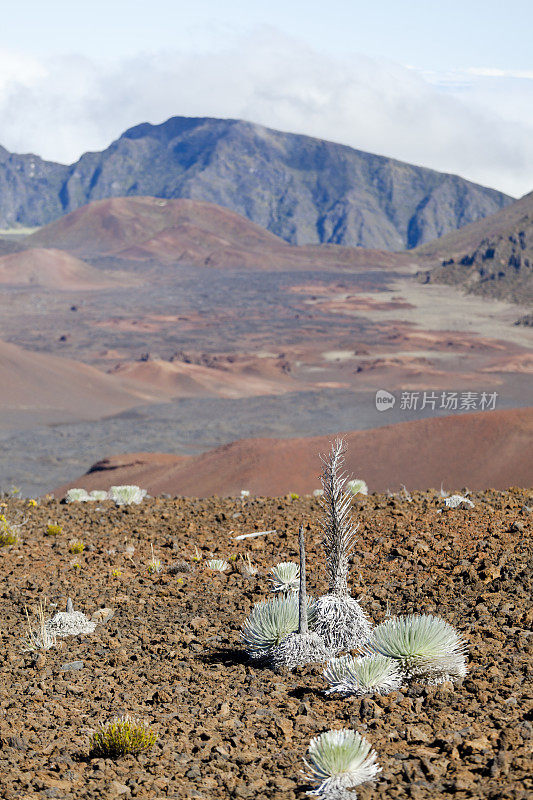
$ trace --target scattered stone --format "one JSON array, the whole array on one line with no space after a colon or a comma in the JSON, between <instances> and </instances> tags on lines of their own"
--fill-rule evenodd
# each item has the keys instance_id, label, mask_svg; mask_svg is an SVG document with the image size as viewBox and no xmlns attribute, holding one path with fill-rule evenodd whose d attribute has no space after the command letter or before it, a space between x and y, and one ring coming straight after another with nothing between
<instances>
[{"instance_id":1,"label":"scattered stone","mask_svg":"<svg viewBox=\"0 0 533 800\"><path fill-rule=\"evenodd\" d=\"M81 670L84 666L84 662L80 660L79 661L69 662L63 664L60 669L63 671L72 671Z\"/></svg>"},{"instance_id":2,"label":"scattered stone","mask_svg":"<svg viewBox=\"0 0 533 800\"><path fill-rule=\"evenodd\" d=\"M533 545L521 508L531 504L530 491L475 493L475 508L438 516L434 494L413 492L411 504L396 497L393 508L383 496L371 496L357 512L361 527L350 582L354 593L363 591L369 620L376 625L389 615L435 613L463 632L470 649L466 679L433 687L421 682L386 696L344 698L324 695L323 666L304 665L282 676L247 662L239 638L240 627L254 603L269 595L265 579L246 582L236 570L218 586L199 568L179 582L165 571L155 580L142 569L151 541L159 551L167 541L176 540L175 561L199 551L226 558L251 552L253 541L261 543L253 558L263 576L281 558L294 559L301 517L311 525L306 540L312 594L317 597L325 584L319 566L323 561L316 500L301 498L298 503L265 499L243 507L232 499L146 500L125 516L110 503L102 514L92 504L43 503L32 509L20 551L5 555L0 587L2 626L2 683L0 695L0 797L12 800L56 797L60 800L196 798L219 800L246 795L257 800L304 798L307 783L300 773L306 742L326 729L348 727L362 732L378 753L383 772L373 785L356 791L361 800L432 800L454 796L461 800L525 800L531 793L530 646ZM97 637L65 638L45 654L20 654L24 606L33 607L46 597L59 604L48 613L65 612L67 587L77 604L97 613L115 607L115 616L97 629ZM88 758L91 731L112 716L135 715L152 725L159 738L150 753L111 760ZM283 536L259 537L239 545L231 540L232 513L243 510L242 530L276 528ZM69 571L65 544L71 536L83 537L88 555L80 572ZM42 532L49 520L62 526L67 536L55 549ZM136 545L135 565L124 552L126 542ZM515 519L524 521L525 530L510 530ZM501 573L485 584L493 566ZM61 669L82 660L83 669ZM24 509L23 501L7 500L15 508ZM119 578L110 577L116 565L123 571Z\"/></svg>"},{"instance_id":3,"label":"scattered stone","mask_svg":"<svg viewBox=\"0 0 533 800\"><path fill-rule=\"evenodd\" d=\"M99 609L93 613L91 617L91 621L97 624L104 624L108 621L113 617L115 612L113 608L104 607Z\"/></svg>"}]
</instances>

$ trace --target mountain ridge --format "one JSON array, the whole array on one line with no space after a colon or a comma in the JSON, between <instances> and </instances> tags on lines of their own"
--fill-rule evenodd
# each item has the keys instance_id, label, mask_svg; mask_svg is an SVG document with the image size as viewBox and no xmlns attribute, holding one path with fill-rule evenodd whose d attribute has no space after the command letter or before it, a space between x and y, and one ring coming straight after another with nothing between
<instances>
[{"instance_id":1,"label":"mountain ridge","mask_svg":"<svg viewBox=\"0 0 533 800\"><path fill-rule=\"evenodd\" d=\"M461 286L472 293L528 305L533 304L533 191L488 218L478 221L445 236L438 242L431 242L413 251L413 255L438 263L434 267L419 273L417 277L422 282Z\"/></svg>"},{"instance_id":2,"label":"mountain ridge","mask_svg":"<svg viewBox=\"0 0 533 800\"><path fill-rule=\"evenodd\" d=\"M83 154L74 165L59 165L31 155L14 155L0 148L0 225L42 225L95 200L120 196L154 196L166 199L181 198L211 202L231 209L293 244L337 244L389 250L409 249L490 214L513 201L497 190L479 186L462 178L300 134L285 133L240 120L174 117L159 125L142 123L129 129L102 151Z\"/></svg>"}]
</instances>

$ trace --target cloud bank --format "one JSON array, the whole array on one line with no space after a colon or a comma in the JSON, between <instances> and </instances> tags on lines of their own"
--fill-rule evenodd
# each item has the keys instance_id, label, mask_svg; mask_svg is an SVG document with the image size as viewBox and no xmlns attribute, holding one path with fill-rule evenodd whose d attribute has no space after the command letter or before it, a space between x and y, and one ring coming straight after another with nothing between
<instances>
[{"instance_id":1,"label":"cloud bank","mask_svg":"<svg viewBox=\"0 0 533 800\"><path fill-rule=\"evenodd\" d=\"M248 37L229 41L225 49L202 53L180 52L143 53L126 61L102 62L71 54L46 60L0 50L0 144L13 152L33 152L50 160L71 163L85 151L104 149L127 128L145 121L157 123L175 115L241 118L278 129L320 137L442 171L456 173L474 181L519 196L533 189L533 72L509 73L482 66L461 72L425 73L394 63L358 55L335 59L273 29L263 29Z\"/></svg>"}]
</instances>

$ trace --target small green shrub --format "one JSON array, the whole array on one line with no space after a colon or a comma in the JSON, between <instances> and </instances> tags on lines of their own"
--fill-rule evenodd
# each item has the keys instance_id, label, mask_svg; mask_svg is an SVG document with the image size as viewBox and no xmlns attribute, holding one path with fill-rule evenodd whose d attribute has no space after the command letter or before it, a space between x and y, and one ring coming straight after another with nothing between
<instances>
[{"instance_id":1,"label":"small green shrub","mask_svg":"<svg viewBox=\"0 0 533 800\"><path fill-rule=\"evenodd\" d=\"M49 524L46 529L45 534L45 535L50 536L56 536L62 533L62 528L60 525L56 524Z\"/></svg>"},{"instance_id":2,"label":"small green shrub","mask_svg":"<svg viewBox=\"0 0 533 800\"><path fill-rule=\"evenodd\" d=\"M160 560L155 557L154 549L151 543L151 558L147 565L147 569L149 574L159 574L162 570L162 565Z\"/></svg>"},{"instance_id":3,"label":"small green shrub","mask_svg":"<svg viewBox=\"0 0 533 800\"><path fill-rule=\"evenodd\" d=\"M72 554L77 554L83 552L85 546L83 541L78 539L72 539L69 544L69 549Z\"/></svg>"},{"instance_id":4,"label":"small green shrub","mask_svg":"<svg viewBox=\"0 0 533 800\"><path fill-rule=\"evenodd\" d=\"M0 517L0 547L4 547L16 544L18 541L18 535L16 531L10 524L7 520L3 513Z\"/></svg>"},{"instance_id":5,"label":"small green shrub","mask_svg":"<svg viewBox=\"0 0 533 800\"><path fill-rule=\"evenodd\" d=\"M141 720L127 716L117 717L99 727L92 735L90 746L90 755L94 757L109 758L116 758L128 754L137 754L149 750L155 743L157 739L157 734L151 730L148 724Z\"/></svg>"}]
</instances>

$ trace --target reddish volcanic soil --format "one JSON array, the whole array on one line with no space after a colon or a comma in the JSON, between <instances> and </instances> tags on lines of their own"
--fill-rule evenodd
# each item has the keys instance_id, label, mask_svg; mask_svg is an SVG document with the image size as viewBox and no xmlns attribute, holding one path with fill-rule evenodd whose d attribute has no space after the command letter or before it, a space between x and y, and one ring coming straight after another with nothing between
<instances>
[{"instance_id":1,"label":"reddish volcanic soil","mask_svg":"<svg viewBox=\"0 0 533 800\"><path fill-rule=\"evenodd\" d=\"M413 683L384 697L327 697L320 664L278 674L248 662L238 635L253 604L269 596L268 571L278 562L296 559L298 524L306 524L308 591L315 598L325 591L318 502L312 499L193 500L146 499L140 506L117 508L110 503L62 505L49 499L34 507L10 499L2 510L9 520L25 519L18 545L0 550L2 564L0 592L2 653L0 705L0 764L2 800L210 799L303 800L309 787L301 770L310 739L329 729L352 728L371 742L382 770L374 783L357 787L358 800L438 800L527 800L533 792L531 756L532 723L531 646L531 493L517 489L505 493L489 491L472 496L476 507L439 513L442 503L432 493L414 494L411 503L380 495L361 499L354 514L359 527L349 586L373 624L383 621L387 614L428 613L442 617L460 631L468 644L467 678L435 687ZM47 597L46 617L65 606L68 597L89 616L106 606L113 614L90 635L68 637L47 652L22 653L26 630L25 607L31 613ZM143 719L159 737L150 753L114 759L95 758L88 751L92 729L116 715L128 713ZM227 573L212 573L205 564L210 555L231 560ZM259 571L251 580L239 571L246 553ZM235 542L233 535L274 528L268 536ZM152 545L161 565L160 573L148 573ZM83 538L84 552L72 555L69 541ZM61 526L57 537L43 535L50 522Z\"/></svg>"},{"instance_id":2,"label":"reddish volcanic soil","mask_svg":"<svg viewBox=\"0 0 533 800\"><path fill-rule=\"evenodd\" d=\"M215 362L211 366L174 360L170 362L157 359L119 364L110 371L111 375L119 376L166 394L169 398L211 396L234 398L268 395L276 395L305 388L300 381L297 385L289 375L284 374L279 366L280 360L236 356L223 359L211 359Z\"/></svg>"},{"instance_id":3,"label":"reddish volcanic soil","mask_svg":"<svg viewBox=\"0 0 533 800\"><path fill-rule=\"evenodd\" d=\"M25 413L34 421L39 418L51 422L64 422L71 419L94 419L119 412L137 405L158 400L158 395L147 388L137 386L105 374L91 366L46 354L31 352L12 344L0 341L0 372L4 377L0 384L0 411L5 422L11 414L22 420Z\"/></svg>"},{"instance_id":4,"label":"reddish volcanic soil","mask_svg":"<svg viewBox=\"0 0 533 800\"><path fill-rule=\"evenodd\" d=\"M96 201L73 212L48 225L27 238L27 243L34 246L59 248L78 255L113 256L133 260L167 262L216 267L281 268L337 265L375 264L383 266L401 265L413 262L411 257L401 254L335 246L297 247L288 245L285 241L234 212L213 204L185 199L165 200L149 197L115 198Z\"/></svg>"},{"instance_id":5,"label":"reddish volcanic soil","mask_svg":"<svg viewBox=\"0 0 533 800\"><path fill-rule=\"evenodd\" d=\"M363 477L371 491L382 491L403 484L412 490L444 485L447 489L522 486L533 485L533 408L476 413L407 422L376 429L343 434L348 447L347 469L355 477ZM137 484L154 494L167 493L180 496L239 495L242 488L256 495L281 495L291 492L310 493L319 486L317 454L327 452L332 437L322 436L296 439L254 439L237 441L196 456L187 457L144 453L116 456L104 460L93 466L89 473L73 481L68 485L90 489L107 489L114 484ZM63 487L55 492L58 497L65 491Z\"/></svg>"},{"instance_id":6,"label":"reddish volcanic soil","mask_svg":"<svg viewBox=\"0 0 533 800\"><path fill-rule=\"evenodd\" d=\"M15 285L29 285L62 291L94 291L121 286L135 286L142 282L134 275L116 271L110 274L94 268L77 258L63 251L55 249L32 248L0 258L0 284Z\"/></svg>"}]
</instances>

